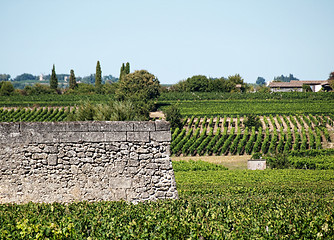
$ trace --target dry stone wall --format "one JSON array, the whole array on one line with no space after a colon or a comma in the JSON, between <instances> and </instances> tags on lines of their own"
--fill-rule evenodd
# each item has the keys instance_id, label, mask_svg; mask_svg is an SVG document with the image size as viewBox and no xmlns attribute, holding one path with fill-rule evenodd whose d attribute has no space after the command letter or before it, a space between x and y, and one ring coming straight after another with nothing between
<instances>
[{"instance_id":1,"label":"dry stone wall","mask_svg":"<svg viewBox=\"0 0 334 240\"><path fill-rule=\"evenodd\" d=\"M170 157L170 146L171 136L169 123L164 121L157 121L153 122L81 122L29 123L0 123L0 203L13 202L17 203L34 202L48 202L98 201L103 200L111 201L124 200L134 202L172 198L178 198L175 180Z\"/></svg>"}]
</instances>

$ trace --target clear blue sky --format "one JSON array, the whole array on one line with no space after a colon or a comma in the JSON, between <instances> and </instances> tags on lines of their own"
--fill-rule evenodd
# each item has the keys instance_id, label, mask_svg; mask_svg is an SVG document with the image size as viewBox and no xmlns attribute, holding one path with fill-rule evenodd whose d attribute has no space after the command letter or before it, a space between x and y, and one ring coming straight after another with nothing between
<instances>
[{"instance_id":1,"label":"clear blue sky","mask_svg":"<svg viewBox=\"0 0 334 240\"><path fill-rule=\"evenodd\" d=\"M131 71L145 69L157 76L161 83L174 83L191 76L200 74L212 77L225 77L239 73L248 83L255 82L259 75L270 81L275 76L292 74L302 80L320 80L327 79L330 72L334 70L334 0L328 0L164 0L54 0L0 0L0 28L1 32L0 43L0 73L6 73L14 77L23 73L31 73L35 75L51 73L52 65L56 64L56 73L69 73L72 68L77 76L85 76L95 72L96 62L100 60L103 75L111 74L118 77L122 62L130 62Z\"/></svg>"}]
</instances>

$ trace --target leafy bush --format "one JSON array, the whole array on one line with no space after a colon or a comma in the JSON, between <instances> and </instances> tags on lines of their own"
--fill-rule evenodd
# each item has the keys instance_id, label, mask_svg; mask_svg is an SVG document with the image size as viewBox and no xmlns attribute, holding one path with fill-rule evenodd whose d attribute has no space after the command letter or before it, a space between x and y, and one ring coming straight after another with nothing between
<instances>
[{"instance_id":1,"label":"leafy bush","mask_svg":"<svg viewBox=\"0 0 334 240\"><path fill-rule=\"evenodd\" d=\"M170 122L171 126L171 128L175 129L176 128L182 128L181 117L180 109L179 109L177 105L172 105L167 108L166 108L164 112L166 116L166 120Z\"/></svg>"},{"instance_id":2,"label":"leafy bush","mask_svg":"<svg viewBox=\"0 0 334 240\"><path fill-rule=\"evenodd\" d=\"M290 162L286 153L279 153L275 155L277 156L271 157L267 157L267 163L270 168L275 169L285 169L290 167Z\"/></svg>"},{"instance_id":3,"label":"leafy bush","mask_svg":"<svg viewBox=\"0 0 334 240\"><path fill-rule=\"evenodd\" d=\"M255 127L255 130L258 130L262 125L262 124L259 117L255 115L252 114L248 116L246 120L244 120L244 126L250 128Z\"/></svg>"}]
</instances>

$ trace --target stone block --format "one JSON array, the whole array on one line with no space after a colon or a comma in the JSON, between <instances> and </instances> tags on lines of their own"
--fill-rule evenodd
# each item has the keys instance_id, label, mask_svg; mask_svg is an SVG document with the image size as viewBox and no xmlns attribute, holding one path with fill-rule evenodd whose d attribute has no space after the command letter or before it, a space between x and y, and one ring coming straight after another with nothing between
<instances>
[{"instance_id":1,"label":"stone block","mask_svg":"<svg viewBox=\"0 0 334 240\"><path fill-rule=\"evenodd\" d=\"M156 120L155 123L156 127L156 131L170 131L170 123L166 121L162 120Z\"/></svg>"},{"instance_id":2,"label":"stone block","mask_svg":"<svg viewBox=\"0 0 334 240\"><path fill-rule=\"evenodd\" d=\"M132 131L137 132L144 132L153 131L157 130L155 128L155 122L146 122L140 121L142 122L133 122L134 126L134 130Z\"/></svg>"},{"instance_id":3,"label":"stone block","mask_svg":"<svg viewBox=\"0 0 334 240\"><path fill-rule=\"evenodd\" d=\"M83 142L85 138L85 133L81 132L65 132L58 135L58 142L63 143L72 143Z\"/></svg>"},{"instance_id":4,"label":"stone block","mask_svg":"<svg viewBox=\"0 0 334 240\"><path fill-rule=\"evenodd\" d=\"M150 140L149 136L149 132L127 132L127 141L132 142L149 142Z\"/></svg>"},{"instance_id":5,"label":"stone block","mask_svg":"<svg viewBox=\"0 0 334 240\"><path fill-rule=\"evenodd\" d=\"M150 140L161 142L170 142L171 140L171 132L169 131L156 131L154 132L150 132Z\"/></svg>"},{"instance_id":6,"label":"stone block","mask_svg":"<svg viewBox=\"0 0 334 240\"><path fill-rule=\"evenodd\" d=\"M74 122L65 122L66 126L66 131L73 132L88 132L89 130L89 124L92 122L83 122L78 121Z\"/></svg>"},{"instance_id":7,"label":"stone block","mask_svg":"<svg viewBox=\"0 0 334 240\"><path fill-rule=\"evenodd\" d=\"M106 142L117 142L126 141L127 137L127 133L125 132L104 132L104 138Z\"/></svg>"},{"instance_id":8,"label":"stone block","mask_svg":"<svg viewBox=\"0 0 334 240\"><path fill-rule=\"evenodd\" d=\"M48 162L48 165L53 166L57 165L57 162L58 158L56 154L49 154L47 158Z\"/></svg>"},{"instance_id":9,"label":"stone block","mask_svg":"<svg viewBox=\"0 0 334 240\"><path fill-rule=\"evenodd\" d=\"M92 132L122 132L133 131L133 122L125 121L93 121L95 122L90 122L89 127L89 131Z\"/></svg>"}]
</instances>

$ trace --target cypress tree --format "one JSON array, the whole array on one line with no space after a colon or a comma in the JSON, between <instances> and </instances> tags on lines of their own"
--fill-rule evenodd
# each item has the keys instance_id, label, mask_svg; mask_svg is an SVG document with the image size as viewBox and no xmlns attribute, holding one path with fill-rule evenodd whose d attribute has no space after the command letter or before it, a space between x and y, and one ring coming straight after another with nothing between
<instances>
[{"instance_id":1,"label":"cypress tree","mask_svg":"<svg viewBox=\"0 0 334 240\"><path fill-rule=\"evenodd\" d=\"M119 80L121 80L125 72L125 66L123 62L120 70L120 75Z\"/></svg>"},{"instance_id":2,"label":"cypress tree","mask_svg":"<svg viewBox=\"0 0 334 240\"><path fill-rule=\"evenodd\" d=\"M100 88L101 87L102 79L102 73L100 65L100 63L101 62L97 61L96 69L95 82L95 86L96 88Z\"/></svg>"},{"instance_id":3,"label":"cypress tree","mask_svg":"<svg viewBox=\"0 0 334 240\"><path fill-rule=\"evenodd\" d=\"M77 84L75 76L74 71L72 68L70 71L69 86L70 89L73 89L77 87Z\"/></svg>"},{"instance_id":4,"label":"cypress tree","mask_svg":"<svg viewBox=\"0 0 334 240\"><path fill-rule=\"evenodd\" d=\"M125 68L125 74L129 74L130 72L130 66L129 62L127 62Z\"/></svg>"},{"instance_id":5,"label":"cypress tree","mask_svg":"<svg viewBox=\"0 0 334 240\"><path fill-rule=\"evenodd\" d=\"M57 89L58 85L58 81L55 70L55 65L53 64L52 72L50 80L50 88L53 89Z\"/></svg>"}]
</instances>

